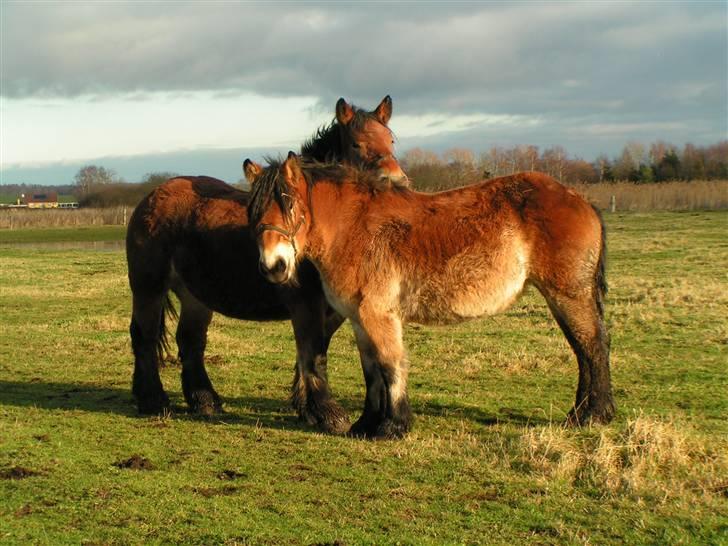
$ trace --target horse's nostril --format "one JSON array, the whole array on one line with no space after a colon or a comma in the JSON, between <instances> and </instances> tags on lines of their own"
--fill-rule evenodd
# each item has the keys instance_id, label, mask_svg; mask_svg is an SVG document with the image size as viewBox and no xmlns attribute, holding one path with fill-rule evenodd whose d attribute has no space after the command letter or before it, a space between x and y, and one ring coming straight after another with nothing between
<instances>
[{"instance_id":1,"label":"horse's nostril","mask_svg":"<svg viewBox=\"0 0 728 546\"><path fill-rule=\"evenodd\" d=\"M273 267L274 268L271 268L269 272L273 274L279 274L285 271L286 267L286 262L282 259L278 259Z\"/></svg>"},{"instance_id":2,"label":"horse's nostril","mask_svg":"<svg viewBox=\"0 0 728 546\"><path fill-rule=\"evenodd\" d=\"M270 269L263 260L259 261L258 265L260 273L266 276L277 276L286 271L286 261L280 257Z\"/></svg>"}]
</instances>

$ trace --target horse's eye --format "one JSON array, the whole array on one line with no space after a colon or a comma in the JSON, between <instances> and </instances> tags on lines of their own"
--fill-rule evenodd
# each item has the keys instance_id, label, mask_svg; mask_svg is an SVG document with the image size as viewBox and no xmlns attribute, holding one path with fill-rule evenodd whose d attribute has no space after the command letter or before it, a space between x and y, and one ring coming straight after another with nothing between
<instances>
[{"instance_id":1,"label":"horse's eye","mask_svg":"<svg viewBox=\"0 0 728 546\"><path fill-rule=\"evenodd\" d=\"M353 142L352 145L353 148L356 149L360 149L360 147L361 147L359 143L355 142Z\"/></svg>"}]
</instances>

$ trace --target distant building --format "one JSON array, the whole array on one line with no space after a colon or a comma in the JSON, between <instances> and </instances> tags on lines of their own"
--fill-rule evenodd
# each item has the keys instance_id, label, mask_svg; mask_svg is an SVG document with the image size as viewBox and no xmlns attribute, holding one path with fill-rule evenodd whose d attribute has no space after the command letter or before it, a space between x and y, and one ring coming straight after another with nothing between
<instances>
[{"instance_id":1,"label":"distant building","mask_svg":"<svg viewBox=\"0 0 728 546\"><path fill-rule=\"evenodd\" d=\"M49 192L45 193L35 193L27 195L23 199L23 203L27 205L30 208L58 208L59 205L58 200L58 194L55 192Z\"/></svg>"}]
</instances>

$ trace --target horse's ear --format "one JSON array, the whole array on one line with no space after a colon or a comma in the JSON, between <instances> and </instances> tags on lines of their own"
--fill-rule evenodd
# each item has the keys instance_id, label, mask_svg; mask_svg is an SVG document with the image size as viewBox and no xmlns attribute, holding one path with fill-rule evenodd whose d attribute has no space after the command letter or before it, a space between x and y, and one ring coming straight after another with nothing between
<instances>
[{"instance_id":1,"label":"horse's ear","mask_svg":"<svg viewBox=\"0 0 728 546\"><path fill-rule=\"evenodd\" d=\"M245 176L248 181L252 186L260 175L263 169L260 165L256 163L249 159L246 159L243 164L243 168Z\"/></svg>"},{"instance_id":2,"label":"horse's ear","mask_svg":"<svg viewBox=\"0 0 728 546\"><path fill-rule=\"evenodd\" d=\"M284 176L286 181L295 183L298 179L300 172L298 157L293 151L289 151L287 158L282 166Z\"/></svg>"},{"instance_id":3,"label":"horse's ear","mask_svg":"<svg viewBox=\"0 0 728 546\"><path fill-rule=\"evenodd\" d=\"M386 126L391 117L392 113L392 102L391 97L387 94L375 110L374 113L379 121Z\"/></svg>"},{"instance_id":4,"label":"horse's ear","mask_svg":"<svg viewBox=\"0 0 728 546\"><path fill-rule=\"evenodd\" d=\"M347 125L354 117L354 112L352 107L348 104L344 98L340 98L336 104L336 118L339 123L343 125Z\"/></svg>"}]
</instances>

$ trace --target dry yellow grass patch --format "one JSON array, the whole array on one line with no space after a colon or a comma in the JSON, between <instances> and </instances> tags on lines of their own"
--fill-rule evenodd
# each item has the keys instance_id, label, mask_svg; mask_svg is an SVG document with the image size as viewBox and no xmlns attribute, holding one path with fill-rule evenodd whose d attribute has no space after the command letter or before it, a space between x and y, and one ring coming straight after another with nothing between
<instances>
[{"instance_id":1,"label":"dry yellow grass patch","mask_svg":"<svg viewBox=\"0 0 728 546\"><path fill-rule=\"evenodd\" d=\"M722 180L710 181L672 182L648 184L637 184L626 182L591 184L576 184L575 189L603 209L610 208L611 196L615 197L617 211L654 211L661 210L665 211L682 210L715 210L728 207L728 181Z\"/></svg>"},{"instance_id":2,"label":"dry yellow grass patch","mask_svg":"<svg viewBox=\"0 0 728 546\"><path fill-rule=\"evenodd\" d=\"M685 424L640 414L631 419L619 430L603 428L596 437L585 437L582 432L568 430L555 425L527 430L522 436L523 461L535 472L548 479L561 479L572 483L586 482L608 494L626 494L640 497L648 496L663 500L688 495L724 494L728 488L728 459L726 451L708 447L709 443Z\"/></svg>"}]
</instances>

